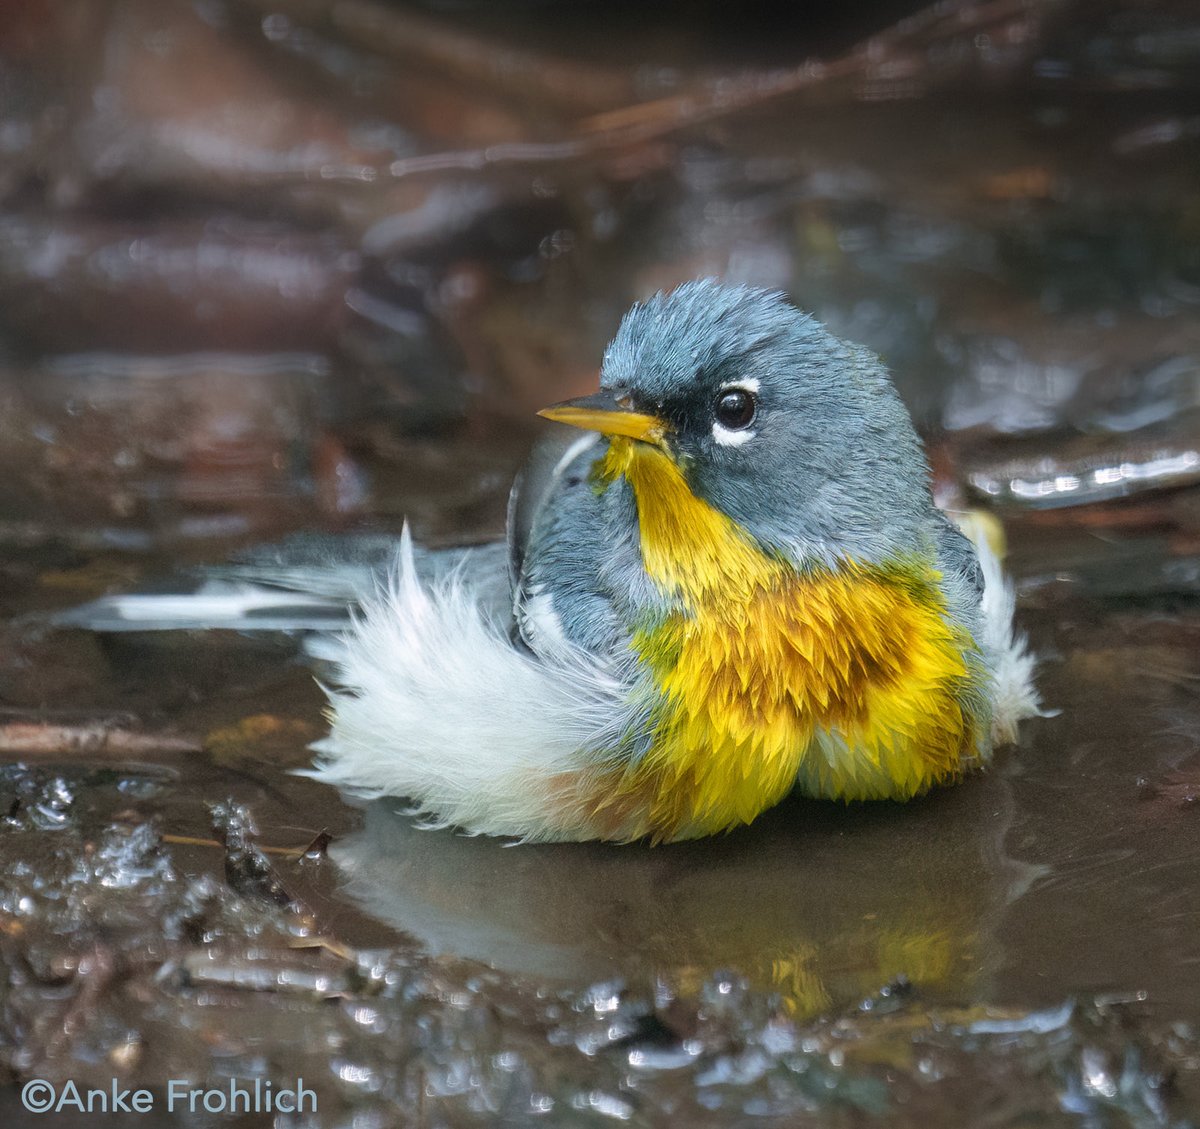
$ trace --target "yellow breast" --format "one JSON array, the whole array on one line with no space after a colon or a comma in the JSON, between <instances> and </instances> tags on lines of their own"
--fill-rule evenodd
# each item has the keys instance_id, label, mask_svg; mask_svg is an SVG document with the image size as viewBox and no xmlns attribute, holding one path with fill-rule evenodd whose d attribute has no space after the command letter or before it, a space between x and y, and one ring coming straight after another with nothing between
<instances>
[{"instance_id":1,"label":"yellow breast","mask_svg":"<svg viewBox=\"0 0 1200 1129\"><path fill-rule=\"evenodd\" d=\"M642 555L647 572L662 591L678 598L685 609L636 632L635 645L659 692L650 752L622 773L601 805L615 820L663 839L703 835L749 821L797 786L813 796L847 799L908 798L958 773L976 752L987 726L977 705L980 674L969 634L947 622L936 571L930 563L906 562L879 568L849 563L803 572L763 552L735 523L693 495L669 457L644 443L614 438L599 471L603 482L624 475L637 499Z\"/></svg>"}]
</instances>

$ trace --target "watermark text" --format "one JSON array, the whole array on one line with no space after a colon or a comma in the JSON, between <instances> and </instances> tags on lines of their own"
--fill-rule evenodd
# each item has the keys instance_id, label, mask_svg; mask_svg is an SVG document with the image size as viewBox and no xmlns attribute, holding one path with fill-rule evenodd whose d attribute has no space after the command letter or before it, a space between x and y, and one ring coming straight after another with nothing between
<instances>
[{"instance_id":1,"label":"watermark text","mask_svg":"<svg viewBox=\"0 0 1200 1129\"><path fill-rule=\"evenodd\" d=\"M120 1113L146 1113L157 1110L173 1113L316 1113L317 1094L298 1077L295 1082L282 1085L263 1079L240 1080L230 1079L218 1085L198 1085L194 1080L168 1079L160 1089L122 1087L116 1078L106 1087L81 1087L71 1080L53 1082L42 1079L30 1079L21 1088L21 1103L28 1112L36 1114L72 1111L93 1114Z\"/></svg>"}]
</instances>

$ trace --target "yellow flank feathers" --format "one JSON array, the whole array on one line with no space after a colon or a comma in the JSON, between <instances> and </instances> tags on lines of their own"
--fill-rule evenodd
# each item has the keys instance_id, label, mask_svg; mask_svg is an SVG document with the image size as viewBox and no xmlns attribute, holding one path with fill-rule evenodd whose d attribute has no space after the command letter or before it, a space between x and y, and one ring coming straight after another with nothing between
<instances>
[{"instance_id":1,"label":"yellow flank feathers","mask_svg":"<svg viewBox=\"0 0 1200 1129\"><path fill-rule=\"evenodd\" d=\"M665 593L679 598L685 609L641 631L633 642L659 690L652 748L616 778L606 773L594 818L622 837L648 833L659 839L695 837L748 822L795 787L812 796L846 799L909 798L960 772L975 753L987 722L973 713L978 668L966 656L975 646L966 632L947 623L936 570L928 563L896 563L884 569L845 562L837 568L801 572L762 551L734 522L692 494L674 462L656 446L614 437L598 472L603 483L625 476L637 499L642 554L647 573Z\"/></svg>"}]
</instances>

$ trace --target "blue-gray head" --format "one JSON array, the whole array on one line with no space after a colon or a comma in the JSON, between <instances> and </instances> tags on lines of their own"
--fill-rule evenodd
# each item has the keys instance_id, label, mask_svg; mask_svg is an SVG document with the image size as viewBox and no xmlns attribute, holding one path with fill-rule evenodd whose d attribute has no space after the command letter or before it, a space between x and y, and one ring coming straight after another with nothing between
<instances>
[{"instance_id":1,"label":"blue-gray head","mask_svg":"<svg viewBox=\"0 0 1200 1129\"><path fill-rule=\"evenodd\" d=\"M736 521L764 545L802 561L846 557L876 561L915 550L928 539L932 507L923 452L908 415L879 359L865 349L839 340L776 292L698 280L631 308L606 352L601 372L601 393L548 410L549 417L615 434L635 434L622 428L621 415L660 421L653 438L678 465L693 493Z\"/></svg>"}]
</instances>

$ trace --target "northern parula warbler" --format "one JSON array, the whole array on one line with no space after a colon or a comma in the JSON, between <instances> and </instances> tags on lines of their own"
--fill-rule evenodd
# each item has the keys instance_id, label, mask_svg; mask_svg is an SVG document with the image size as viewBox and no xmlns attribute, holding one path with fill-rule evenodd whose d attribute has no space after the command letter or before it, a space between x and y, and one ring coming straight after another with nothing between
<instances>
[{"instance_id":1,"label":"northern parula warbler","mask_svg":"<svg viewBox=\"0 0 1200 1129\"><path fill-rule=\"evenodd\" d=\"M458 569L431 582L420 575L407 532L394 576L340 644L330 737L319 746L316 776L360 793L406 797L431 820L476 832L538 840L681 840L723 831L751 821L790 792L839 800L908 799L988 761L995 743L1012 738L1017 720L1038 711L1030 655L1012 630L1013 599L990 548L972 543L933 503L922 445L882 363L866 349L837 339L779 294L704 280L653 297L629 311L604 356L599 393L549 407L541 415L585 431L543 473L526 476L510 507L507 581L494 551L469 555Z\"/></svg>"}]
</instances>

